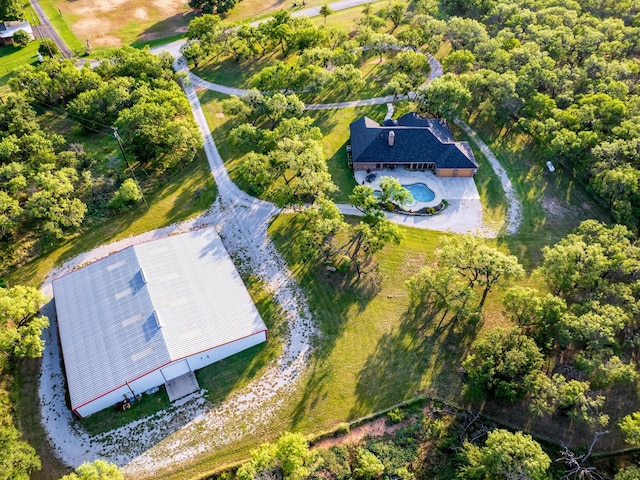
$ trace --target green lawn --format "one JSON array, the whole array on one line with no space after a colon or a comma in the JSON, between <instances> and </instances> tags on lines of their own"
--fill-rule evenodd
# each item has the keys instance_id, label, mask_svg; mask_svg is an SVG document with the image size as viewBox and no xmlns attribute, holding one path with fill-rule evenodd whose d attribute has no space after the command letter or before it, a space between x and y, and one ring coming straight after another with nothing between
<instances>
[{"instance_id":1,"label":"green lawn","mask_svg":"<svg viewBox=\"0 0 640 480\"><path fill-rule=\"evenodd\" d=\"M535 149L526 136L507 130L495 131L495 126L489 122L485 123L472 117L472 126L499 159L514 186L523 207L523 217L518 234L501 238L501 242L519 257L521 263L530 270L538 266L542 259L541 251L544 246L554 244L573 230L584 220L592 218L608 223L612 222L606 209L565 171L558 167L554 173L549 172L545 165L546 159L534 156Z\"/></svg>"},{"instance_id":2,"label":"green lawn","mask_svg":"<svg viewBox=\"0 0 640 480\"><path fill-rule=\"evenodd\" d=\"M11 45L7 46L0 46L0 93L9 93L8 82L14 70L25 64L37 64L38 59L37 54L39 43L38 41L31 41L26 47L22 48Z\"/></svg>"},{"instance_id":3,"label":"green lawn","mask_svg":"<svg viewBox=\"0 0 640 480\"><path fill-rule=\"evenodd\" d=\"M341 189L333 195L334 202L347 203L349 195L356 184L353 175L352 169L348 166L345 147L350 137L349 124L364 115L382 121L387 110L385 105L373 105L373 106L315 111L308 111L304 113L314 119L314 125L321 129L323 136L321 143L334 183ZM220 103L226 96L215 92L207 91L201 91L198 95L217 146L233 181L246 191L250 190L249 186L241 182L237 173L237 168L248 148L240 149L232 148L227 140L230 130L237 125L236 121L224 116Z\"/></svg>"},{"instance_id":4,"label":"green lawn","mask_svg":"<svg viewBox=\"0 0 640 480\"><path fill-rule=\"evenodd\" d=\"M51 23L70 50L77 55L82 55L86 50L85 46L76 36L65 19L60 13L60 11L53 0L39 0L40 5L47 15L50 22Z\"/></svg>"}]
</instances>

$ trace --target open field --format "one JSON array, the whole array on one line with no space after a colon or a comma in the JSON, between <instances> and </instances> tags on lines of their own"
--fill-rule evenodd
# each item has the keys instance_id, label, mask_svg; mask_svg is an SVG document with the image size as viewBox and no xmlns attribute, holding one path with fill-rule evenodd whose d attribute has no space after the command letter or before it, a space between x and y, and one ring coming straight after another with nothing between
<instances>
[{"instance_id":1,"label":"open field","mask_svg":"<svg viewBox=\"0 0 640 480\"><path fill-rule=\"evenodd\" d=\"M175 35L186 31L189 21L193 16L186 0L120 0L108 2L102 2L95 0L79 0L71 2L63 0L55 0L55 6L59 9L76 36L81 40L82 44L88 39L93 47L115 47L136 42L142 42Z\"/></svg>"},{"instance_id":2,"label":"open field","mask_svg":"<svg viewBox=\"0 0 640 480\"><path fill-rule=\"evenodd\" d=\"M37 54L39 43L38 41L33 41L23 48L16 47L12 45L0 47L0 93L8 93L10 90L7 84L14 70L26 64L37 64L38 59Z\"/></svg>"}]
</instances>

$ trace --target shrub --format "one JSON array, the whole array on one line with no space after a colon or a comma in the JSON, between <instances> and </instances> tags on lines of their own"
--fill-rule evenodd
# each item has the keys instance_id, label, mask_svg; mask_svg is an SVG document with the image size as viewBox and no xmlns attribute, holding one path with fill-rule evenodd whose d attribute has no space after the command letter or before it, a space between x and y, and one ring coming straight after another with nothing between
<instances>
[{"instance_id":1,"label":"shrub","mask_svg":"<svg viewBox=\"0 0 640 480\"><path fill-rule=\"evenodd\" d=\"M348 423L344 422L338 425L335 430L335 435L345 435L349 433L350 431L350 426Z\"/></svg>"},{"instance_id":2,"label":"shrub","mask_svg":"<svg viewBox=\"0 0 640 480\"><path fill-rule=\"evenodd\" d=\"M122 211L130 209L132 205L140 201L143 197L142 192L136 181L130 178L125 180L109 202L109 207L116 211Z\"/></svg>"},{"instance_id":3,"label":"shrub","mask_svg":"<svg viewBox=\"0 0 640 480\"><path fill-rule=\"evenodd\" d=\"M355 477L366 480L371 480L380 477L384 471L384 465L373 453L368 450L359 447L356 456L355 468L353 470Z\"/></svg>"},{"instance_id":4,"label":"shrub","mask_svg":"<svg viewBox=\"0 0 640 480\"><path fill-rule=\"evenodd\" d=\"M396 407L388 412L388 417L392 424L393 423L398 423L404 419L405 415L404 411L399 408Z\"/></svg>"},{"instance_id":5,"label":"shrub","mask_svg":"<svg viewBox=\"0 0 640 480\"><path fill-rule=\"evenodd\" d=\"M339 273L345 273L351 269L352 263L351 259L346 255L343 255L339 260L336 267Z\"/></svg>"},{"instance_id":6,"label":"shrub","mask_svg":"<svg viewBox=\"0 0 640 480\"><path fill-rule=\"evenodd\" d=\"M43 38L38 48L39 53L44 56L48 56L54 58L56 57L61 53L54 41L48 38Z\"/></svg>"},{"instance_id":7,"label":"shrub","mask_svg":"<svg viewBox=\"0 0 640 480\"><path fill-rule=\"evenodd\" d=\"M15 32L13 36L13 40L15 45L22 47L26 46L30 41L31 39L31 35L27 32L24 30L20 29Z\"/></svg>"}]
</instances>

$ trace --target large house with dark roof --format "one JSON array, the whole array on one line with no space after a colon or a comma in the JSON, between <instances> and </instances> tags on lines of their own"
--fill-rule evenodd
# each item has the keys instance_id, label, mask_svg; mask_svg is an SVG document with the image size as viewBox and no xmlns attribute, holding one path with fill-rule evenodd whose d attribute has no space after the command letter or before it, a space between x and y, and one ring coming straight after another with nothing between
<instances>
[{"instance_id":1,"label":"large house with dark roof","mask_svg":"<svg viewBox=\"0 0 640 480\"><path fill-rule=\"evenodd\" d=\"M428 119L420 117L417 113L408 113L395 120L385 120L382 125L365 116L350 124L352 165L355 171L375 171L403 166L411 170L431 170L439 177L471 177L476 173L478 166L468 142L455 142L444 119Z\"/></svg>"}]
</instances>

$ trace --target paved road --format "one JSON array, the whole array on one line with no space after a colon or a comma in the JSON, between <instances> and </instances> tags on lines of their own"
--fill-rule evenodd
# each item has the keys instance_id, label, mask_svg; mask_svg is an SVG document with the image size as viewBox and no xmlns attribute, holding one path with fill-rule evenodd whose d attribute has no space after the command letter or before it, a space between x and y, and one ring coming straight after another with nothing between
<instances>
[{"instance_id":1,"label":"paved road","mask_svg":"<svg viewBox=\"0 0 640 480\"><path fill-rule=\"evenodd\" d=\"M47 16L41 6L38 0L30 0L30 3L36 13L40 22L40 26L33 26L34 33L37 38L49 38L53 40L60 50L61 54L64 58L70 58L75 56L73 52L68 47L51 24Z\"/></svg>"}]
</instances>

